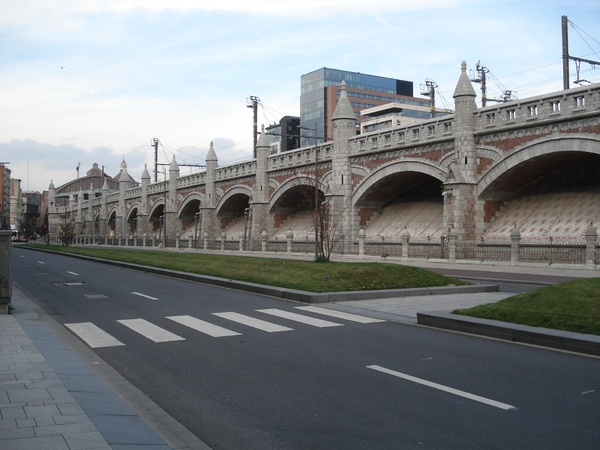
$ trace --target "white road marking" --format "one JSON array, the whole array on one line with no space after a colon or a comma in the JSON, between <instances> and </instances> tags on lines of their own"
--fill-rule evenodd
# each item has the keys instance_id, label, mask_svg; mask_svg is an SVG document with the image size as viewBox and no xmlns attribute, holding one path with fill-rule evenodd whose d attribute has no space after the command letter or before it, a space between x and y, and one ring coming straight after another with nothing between
<instances>
[{"instance_id":1,"label":"white road marking","mask_svg":"<svg viewBox=\"0 0 600 450\"><path fill-rule=\"evenodd\" d=\"M146 298L150 299L151 300L158 300L160 299L151 296L136 292L132 292L132 294Z\"/></svg>"},{"instance_id":2,"label":"white road marking","mask_svg":"<svg viewBox=\"0 0 600 450\"><path fill-rule=\"evenodd\" d=\"M595 392L595 390L591 390L583 392L580 394L583 395Z\"/></svg>"},{"instance_id":3,"label":"white road marking","mask_svg":"<svg viewBox=\"0 0 600 450\"><path fill-rule=\"evenodd\" d=\"M171 316L166 318L213 337L224 337L228 336L241 335L241 334L213 324L204 321L188 315L184 315L180 316Z\"/></svg>"},{"instance_id":4,"label":"white road marking","mask_svg":"<svg viewBox=\"0 0 600 450\"><path fill-rule=\"evenodd\" d=\"M294 321L321 328L329 327L342 326L344 325L332 322L306 316L287 311L275 309L256 310L260 312Z\"/></svg>"},{"instance_id":5,"label":"white road marking","mask_svg":"<svg viewBox=\"0 0 600 450\"><path fill-rule=\"evenodd\" d=\"M301 306L294 308L298 309L328 316L342 319L355 322L362 323L370 323L385 322L385 320L362 316L355 314L334 310L312 306Z\"/></svg>"},{"instance_id":6,"label":"white road marking","mask_svg":"<svg viewBox=\"0 0 600 450\"><path fill-rule=\"evenodd\" d=\"M185 339L159 327L143 319L128 319L126 320L118 320L116 321L126 326L134 331L151 340L158 343L165 342L185 340Z\"/></svg>"},{"instance_id":7,"label":"white road marking","mask_svg":"<svg viewBox=\"0 0 600 450\"><path fill-rule=\"evenodd\" d=\"M245 325L264 331L269 332L273 332L290 331L294 329L274 324L247 316L233 312L225 312L223 313L214 313L212 314L244 325Z\"/></svg>"},{"instance_id":8,"label":"white road marking","mask_svg":"<svg viewBox=\"0 0 600 450\"><path fill-rule=\"evenodd\" d=\"M66 272L75 276L78 276L79 274L74 272L68 271Z\"/></svg>"},{"instance_id":9,"label":"white road marking","mask_svg":"<svg viewBox=\"0 0 600 450\"><path fill-rule=\"evenodd\" d=\"M469 399L502 409L507 410L515 410L515 407L507 404L492 400L462 391L425 380L401 373L376 365L366 366L368 368L392 375L403 379L427 386Z\"/></svg>"},{"instance_id":10,"label":"white road marking","mask_svg":"<svg viewBox=\"0 0 600 450\"><path fill-rule=\"evenodd\" d=\"M117 346L123 346L124 344L89 321L85 323L78 323L64 324L68 328L92 348L97 348Z\"/></svg>"},{"instance_id":11,"label":"white road marking","mask_svg":"<svg viewBox=\"0 0 600 450\"><path fill-rule=\"evenodd\" d=\"M38 263L44 265L45 263L41 261L37 261Z\"/></svg>"}]
</instances>

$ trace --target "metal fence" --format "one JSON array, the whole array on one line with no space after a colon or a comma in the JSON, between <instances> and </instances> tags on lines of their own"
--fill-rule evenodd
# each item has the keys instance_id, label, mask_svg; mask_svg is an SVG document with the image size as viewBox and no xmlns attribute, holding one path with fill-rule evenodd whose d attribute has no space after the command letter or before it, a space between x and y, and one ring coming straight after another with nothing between
<instances>
[{"instance_id":1,"label":"metal fence","mask_svg":"<svg viewBox=\"0 0 600 450\"><path fill-rule=\"evenodd\" d=\"M570 264L586 264L592 253L588 254L586 244L581 242L567 242L550 240L544 241L519 241L516 255L519 262L553 264L557 263ZM399 258L405 256L412 259L449 259L451 246L447 239L439 240L419 240L407 239L407 250L403 253L403 242L382 240L364 242L364 256L393 257ZM164 236L147 238L133 237L112 238L100 237L79 237L75 239L74 245L100 245L154 248L205 249L218 252L223 249L223 241L219 239L165 239ZM454 241L455 259L462 260L487 261L511 261L512 243L505 241L486 241L482 239L475 241ZM263 252L263 244L267 253L288 253L288 240L268 240L264 242L259 237L246 242L242 242L242 251L255 252ZM346 254L359 255L360 246L358 240L353 241L351 245L345 245L344 239L340 239L331 254L340 255ZM291 253L311 255L316 251L314 241L292 241ZM240 251L240 240L229 239L224 241L224 251ZM594 244L595 251L592 260L595 265L600 264L600 241ZM53 243L61 243L55 237Z\"/></svg>"}]
</instances>

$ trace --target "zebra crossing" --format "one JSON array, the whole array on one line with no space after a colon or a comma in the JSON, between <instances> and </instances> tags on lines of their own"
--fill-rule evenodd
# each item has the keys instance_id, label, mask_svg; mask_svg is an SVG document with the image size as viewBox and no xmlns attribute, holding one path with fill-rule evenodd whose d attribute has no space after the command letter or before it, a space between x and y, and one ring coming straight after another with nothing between
<instances>
[{"instance_id":1,"label":"zebra crossing","mask_svg":"<svg viewBox=\"0 0 600 450\"><path fill-rule=\"evenodd\" d=\"M325 316L343 321L365 324L381 322L385 322L384 320L362 316L341 311L311 306L294 307L302 313L278 309L261 309L255 311L264 315L318 328L340 327L345 324L311 316L310 314ZM92 348L100 348L121 346L126 345L96 325L90 322L64 324L67 328ZM125 319L116 321L130 330L156 343L183 341L185 338L141 318ZM243 335L242 330L235 331L189 315L179 315L177 316L166 316L165 318L211 337L218 338ZM234 326L250 327L264 332L271 333L294 331L292 328L237 312L218 312L211 315L230 321Z\"/></svg>"}]
</instances>

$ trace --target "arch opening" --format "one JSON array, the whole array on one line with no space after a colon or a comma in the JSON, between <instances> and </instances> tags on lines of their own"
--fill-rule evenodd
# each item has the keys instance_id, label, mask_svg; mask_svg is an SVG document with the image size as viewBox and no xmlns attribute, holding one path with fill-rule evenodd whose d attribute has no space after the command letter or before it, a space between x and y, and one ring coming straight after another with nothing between
<instances>
[{"instance_id":1,"label":"arch opening","mask_svg":"<svg viewBox=\"0 0 600 450\"><path fill-rule=\"evenodd\" d=\"M294 240L299 240L309 242L314 242L315 236L315 202L320 205L325 199L324 193L313 185L309 184L300 184L292 187L282 194L272 206L271 211L273 218L274 232L270 240L285 240L289 229L294 233Z\"/></svg>"}]
</instances>

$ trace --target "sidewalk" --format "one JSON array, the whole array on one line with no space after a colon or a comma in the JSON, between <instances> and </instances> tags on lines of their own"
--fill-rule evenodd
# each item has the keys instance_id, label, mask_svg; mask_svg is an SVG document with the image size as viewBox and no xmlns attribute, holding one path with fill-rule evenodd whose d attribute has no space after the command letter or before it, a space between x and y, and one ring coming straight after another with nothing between
<instances>
[{"instance_id":1,"label":"sidewalk","mask_svg":"<svg viewBox=\"0 0 600 450\"><path fill-rule=\"evenodd\" d=\"M42 312L21 292L13 287L13 314L0 316L0 448L4 450L68 450L109 449L122 450L135 448L140 450L205 449L209 448L97 357L93 352ZM60 339L72 340L67 346ZM89 366L96 368L93 373Z\"/></svg>"},{"instance_id":2,"label":"sidewalk","mask_svg":"<svg viewBox=\"0 0 600 450\"><path fill-rule=\"evenodd\" d=\"M113 449L117 450L210 449L103 361L82 342L48 316L19 290L13 287L13 314L0 317L0 448L4 450L62 450ZM579 348L565 348L564 341L572 338L600 354L600 336L583 335L539 328L526 327L480 319L467 318L463 320L448 313L453 310L498 301L514 294L502 292L454 293L439 295L433 294L411 296L396 293L394 297L324 303L319 306L408 323L422 323L452 330L526 342L522 335L532 336L535 345L548 345L543 339L550 337L551 347L583 351ZM559 280L600 276L599 272L550 268L455 264L413 261L405 263L430 269L463 270L486 272L485 281L515 279L526 282L535 277ZM280 296L280 289L261 286L261 294ZM242 282L228 287L244 289ZM256 292L255 285L247 285L247 290ZM168 271L163 271L165 275L174 275Z\"/></svg>"}]
</instances>

